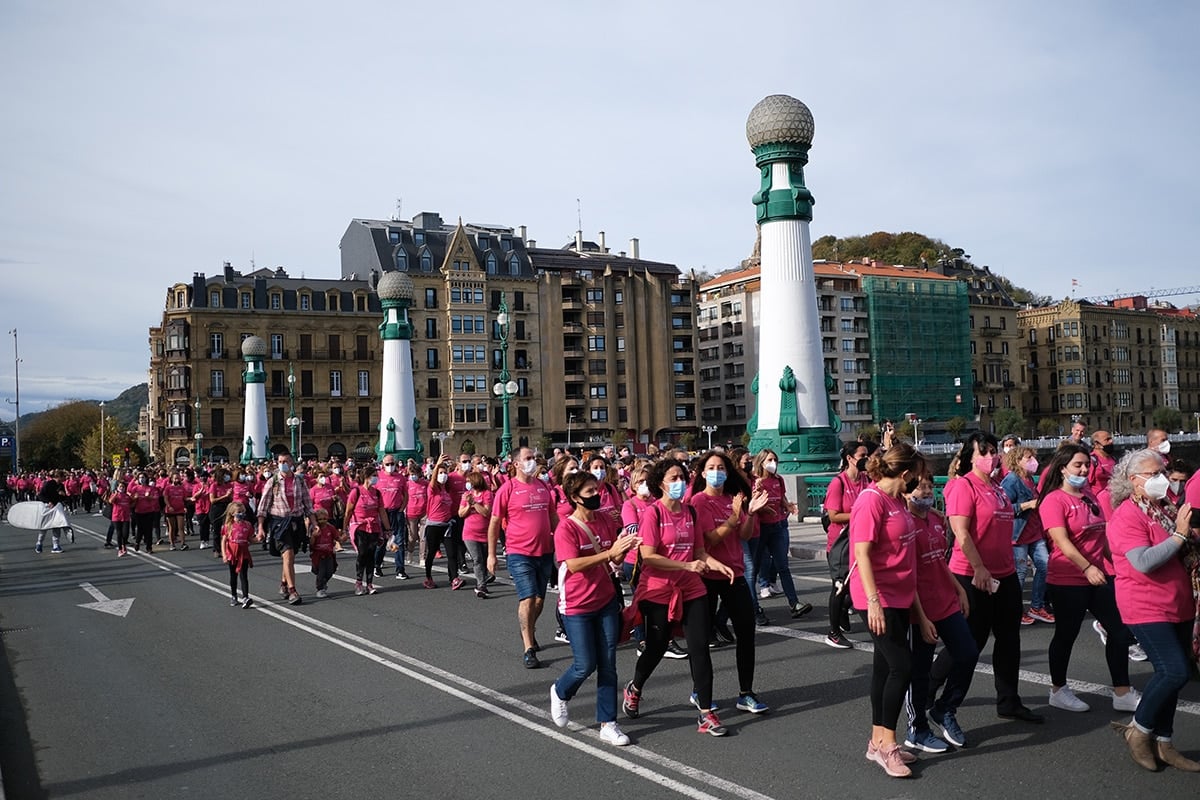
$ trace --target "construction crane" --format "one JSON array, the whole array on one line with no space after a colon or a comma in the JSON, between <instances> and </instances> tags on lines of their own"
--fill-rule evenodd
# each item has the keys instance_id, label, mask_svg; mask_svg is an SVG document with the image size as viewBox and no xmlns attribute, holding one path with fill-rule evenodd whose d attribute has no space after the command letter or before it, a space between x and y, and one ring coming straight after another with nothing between
<instances>
[{"instance_id":1,"label":"construction crane","mask_svg":"<svg viewBox=\"0 0 1200 800\"><path fill-rule=\"evenodd\" d=\"M1082 298L1088 302L1095 303L1105 303L1120 299L1134 297L1142 297L1149 299L1185 295L1200 295L1200 286L1190 286L1167 289L1161 289L1142 292L1131 292Z\"/></svg>"}]
</instances>

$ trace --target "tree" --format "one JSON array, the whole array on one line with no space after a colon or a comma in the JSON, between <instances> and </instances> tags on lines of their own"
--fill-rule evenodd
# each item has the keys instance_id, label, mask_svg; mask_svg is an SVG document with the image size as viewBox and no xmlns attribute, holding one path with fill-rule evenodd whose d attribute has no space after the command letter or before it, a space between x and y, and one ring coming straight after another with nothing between
<instances>
[{"instance_id":1,"label":"tree","mask_svg":"<svg viewBox=\"0 0 1200 800\"><path fill-rule=\"evenodd\" d=\"M83 466L76 452L89 433L99 425L99 409L96 403L76 400L63 403L38 416L22 433L22 463L27 469L72 468Z\"/></svg>"},{"instance_id":2,"label":"tree","mask_svg":"<svg viewBox=\"0 0 1200 800\"><path fill-rule=\"evenodd\" d=\"M680 446L689 451L692 451L696 449L698 438L697 434L693 432L683 433L679 441Z\"/></svg>"},{"instance_id":3,"label":"tree","mask_svg":"<svg viewBox=\"0 0 1200 800\"><path fill-rule=\"evenodd\" d=\"M993 413L992 417L995 428L998 435L1015 434L1022 437L1026 434L1028 425L1019 410L1010 408L1000 408Z\"/></svg>"},{"instance_id":4,"label":"tree","mask_svg":"<svg viewBox=\"0 0 1200 800\"><path fill-rule=\"evenodd\" d=\"M1037 424L1037 431L1040 436L1045 437L1050 437L1060 433L1060 423L1055 419L1047 417L1040 420Z\"/></svg>"},{"instance_id":5,"label":"tree","mask_svg":"<svg viewBox=\"0 0 1200 800\"><path fill-rule=\"evenodd\" d=\"M106 415L104 422L104 433L103 438L104 452L101 451L101 433L99 424L87 435L74 452L84 467L95 469L112 469L112 454L123 454L124 447L133 443L121 428L119 421Z\"/></svg>"},{"instance_id":6,"label":"tree","mask_svg":"<svg viewBox=\"0 0 1200 800\"><path fill-rule=\"evenodd\" d=\"M1179 410L1172 408L1160 406L1154 409L1151 415L1151 421L1153 426L1169 432L1175 432L1183 429L1183 416Z\"/></svg>"},{"instance_id":7,"label":"tree","mask_svg":"<svg viewBox=\"0 0 1200 800\"><path fill-rule=\"evenodd\" d=\"M912 423L905 419L895 428L893 441L900 439L912 442L914 435L914 429Z\"/></svg>"},{"instance_id":8,"label":"tree","mask_svg":"<svg viewBox=\"0 0 1200 800\"><path fill-rule=\"evenodd\" d=\"M946 425L947 432L951 434L955 442L960 441L960 438L967 425L967 420L960 416L956 416L947 420Z\"/></svg>"},{"instance_id":9,"label":"tree","mask_svg":"<svg viewBox=\"0 0 1200 800\"><path fill-rule=\"evenodd\" d=\"M868 424L857 427L856 434L856 438L861 441L869 441L878 443L880 440L880 430L878 426L872 424Z\"/></svg>"},{"instance_id":10,"label":"tree","mask_svg":"<svg viewBox=\"0 0 1200 800\"><path fill-rule=\"evenodd\" d=\"M625 429L619 428L615 430L610 438L611 443L613 446L614 450L618 450L628 442L628 435Z\"/></svg>"},{"instance_id":11,"label":"tree","mask_svg":"<svg viewBox=\"0 0 1200 800\"><path fill-rule=\"evenodd\" d=\"M550 436L544 434L535 441L535 446L538 452L544 454L549 454L552 446L552 440Z\"/></svg>"}]
</instances>

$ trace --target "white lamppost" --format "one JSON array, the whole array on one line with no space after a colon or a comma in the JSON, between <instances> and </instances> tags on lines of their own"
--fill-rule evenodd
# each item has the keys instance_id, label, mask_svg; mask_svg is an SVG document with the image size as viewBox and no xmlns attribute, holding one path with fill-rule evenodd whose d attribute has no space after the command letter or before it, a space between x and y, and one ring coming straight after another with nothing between
<instances>
[{"instance_id":1,"label":"white lamppost","mask_svg":"<svg viewBox=\"0 0 1200 800\"><path fill-rule=\"evenodd\" d=\"M14 402L16 417L14 424L14 439L13 464L14 472L18 472L20 468L20 403L19 368L20 362L18 344L18 331L15 327L9 331L14 341L14 364L15 398Z\"/></svg>"},{"instance_id":2,"label":"white lamppost","mask_svg":"<svg viewBox=\"0 0 1200 800\"><path fill-rule=\"evenodd\" d=\"M202 460L202 445L203 435L200 429L200 414L202 406L200 399L198 395L194 403L195 415L195 431L194 438L196 443L195 452L195 465L198 470Z\"/></svg>"},{"instance_id":3,"label":"white lamppost","mask_svg":"<svg viewBox=\"0 0 1200 800\"><path fill-rule=\"evenodd\" d=\"M567 447L567 452L570 453L571 444L572 428L572 424L575 418L575 414L568 414Z\"/></svg>"},{"instance_id":4,"label":"white lamppost","mask_svg":"<svg viewBox=\"0 0 1200 800\"><path fill-rule=\"evenodd\" d=\"M441 432L436 432L432 434L433 438L437 439L439 443L438 452L438 458L439 460L445 455L444 444L447 439L454 439L454 431L443 431Z\"/></svg>"},{"instance_id":5,"label":"white lamppost","mask_svg":"<svg viewBox=\"0 0 1200 800\"><path fill-rule=\"evenodd\" d=\"M100 434L101 432L100 449L101 469L103 472L106 461L105 432L104 425L104 408L105 404L102 400L99 404L100 414Z\"/></svg>"},{"instance_id":6,"label":"white lamppost","mask_svg":"<svg viewBox=\"0 0 1200 800\"><path fill-rule=\"evenodd\" d=\"M709 425L705 425L701 427L702 432L706 433L708 438L708 450L712 451L712 435L717 430L717 426Z\"/></svg>"}]
</instances>

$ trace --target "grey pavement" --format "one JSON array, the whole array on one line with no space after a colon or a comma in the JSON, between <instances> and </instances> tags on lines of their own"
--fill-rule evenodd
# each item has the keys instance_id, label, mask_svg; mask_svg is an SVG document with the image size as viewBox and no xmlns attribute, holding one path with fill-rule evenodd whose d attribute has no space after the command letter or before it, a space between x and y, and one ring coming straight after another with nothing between
<instances>
[{"instance_id":1,"label":"grey pavement","mask_svg":"<svg viewBox=\"0 0 1200 800\"><path fill-rule=\"evenodd\" d=\"M758 718L732 709L737 687L732 648L714 650L715 696L731 735L721 740L695 734L687 661L664 661L646 687L641 719L620 721L637 746L620 750L603 745L594 734L594 681L571 704L572 729L559 730L547 719L547 688L570 661L570 647L552 642L553 622L549 609L538 627L546 669L522 669L513 591L502 577L491 600L479 601L468 591L426 590L415 580L380 579L380 594L354 598L350 581L338 581L333 599L314 601L310 574L297 574L306 604L292 608L277 601L278 561L256 549L250 589L260 603L250 611L228 607L226 570L205 550L161 552L119 560L86 530L103 533L103 518L78 518L80 541L61 556L32 553L32 535L0 525L0 691L3 708L0 759L9 798L341 797L345 796L554 798L579 790L615 795L704 798L1041 796L1076 797L1117 796L1152 790L1159 797L1195 797L1197 778L1171 770L1149 776L1133 765L1107 722L1121 718L1107 706L1103 652L1090 630L1080 634L1070 674L1093 711L1076 715L1046 708L1046 648L1053 629L1042 624L1023 630L1026 703L1048 715L1042 727L995 718L989 676L980 673L959 718L974 746L945 756L922 756L911 781L892 780L862 758L870 722L867 696L871 653L860 630L855 651L833 650L823 644L828 577L820 558L792 561L798 592L817 609L799 621L788 620L783 597L763 602L775 624L758 632L756 690L773 711ZM1186 754L1200 755L1200 685L1190 684L1177 723L1176 741ZM112 599L134 599L126 618L80 607L94 601L81 582ZM793 548L825 537L816 524L793 531ZM618 653L621 680L631 676L635 653L626 646ZM1150 666L1132 664L1134 684L1145 685ZM351 556L342 558L338 576L353 578Z\"/></svg>"}]
</instances>

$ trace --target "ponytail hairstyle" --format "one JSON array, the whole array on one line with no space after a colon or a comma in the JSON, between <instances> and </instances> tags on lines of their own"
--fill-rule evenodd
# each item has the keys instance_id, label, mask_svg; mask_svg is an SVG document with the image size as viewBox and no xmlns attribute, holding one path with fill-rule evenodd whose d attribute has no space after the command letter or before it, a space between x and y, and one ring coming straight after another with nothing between
<instances>
[{"instance_id":1,"label":"ponytail hairstyle","mask_svg":"<svg viewBox=\"0 0 1200 800\"><path fill-rule=\"evenodd\" d=\"M919 477L928 473L927 464L924 457L911 445L905 442L900 442L893 445L886 450L877 450L868 458L867 473L871 480L875 482L888 478L896 478L910 471Z\"/></svg>"}]
</instances>

